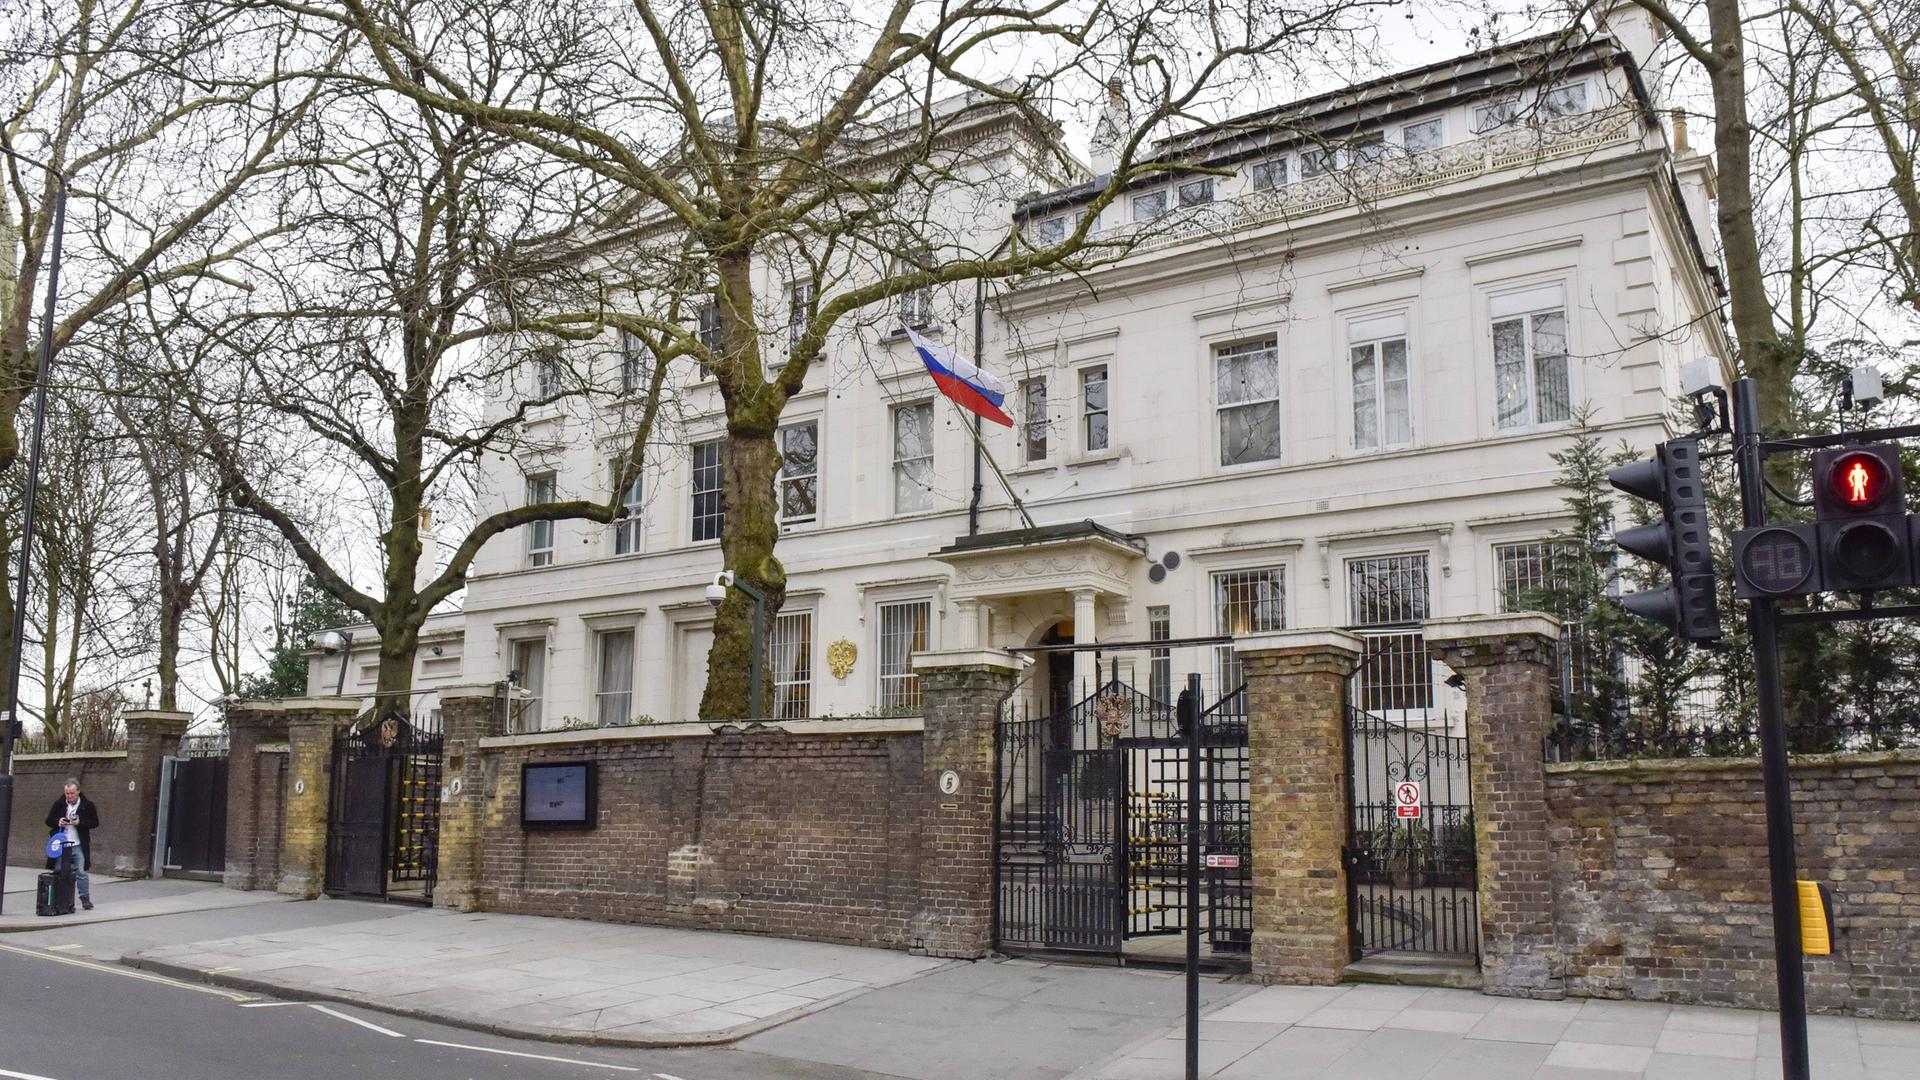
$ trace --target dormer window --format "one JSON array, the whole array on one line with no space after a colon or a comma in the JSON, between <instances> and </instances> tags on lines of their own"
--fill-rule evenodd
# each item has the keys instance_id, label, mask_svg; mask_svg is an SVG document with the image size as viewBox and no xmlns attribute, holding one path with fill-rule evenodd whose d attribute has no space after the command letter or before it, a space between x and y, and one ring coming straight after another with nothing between
<instances>
[{"instance_id":1,"label":"dormer window","mask_svg":"<svg viewBox=\"0 0 1920 1080\"><path fill-rule=\"evenodd\" d=\"M1163 214L1167 208L1167 193L1164 189L1134 196L1132 200L1132 219L1137 222L1149 221Z\"/></svg>"},{"instance_id":2,"label":"dormer window","mask_svg":"<svg viewBox=\"0 0 1920 1080\"><path fill-rule=\"evenodd\" d=\"M1474 133L1485 133L1512 124L1518 114L1518 102L1510 99L1480 106L1474 109Z\"/></svg>"},{"instance_id":3,"label":"dormer window","mask_svg":"<svg viewBox=\"0 0 1920 1080\"><path fill-rule=\"evenodd\" d=\"M1283 156L1252 163L1247 170L1247 176L1250 184L1256 190L1268 190L1284 186L1288 181L1287 161Z\"/></svg>"},{"instance_id":4,"label":"dormer window","mask_svg":"<svg viewBox=\"0 0 1920 1080\"><path fill-rule=\"evenodd\" d=\"M1336 150L1329 148L1312 148L1301 153L1301 171L1303 178L1311 178L1333 171L1336 166Z\"/></svg>"},{"instance_id":5,"label":"dormer window","mask_svg":"<svg viewBox=\"0 0 1920 1080\"><path fill-rule=\"evenodd\" d=\"M1442 118L1437 117L1405 125L1401 130L1403 147L1409 153L1417 153L1439 148L1445 141L1444 122Z\"/></svg>"},{"instance_id":6,"label":"dormer window","mask_svg":"<svg viewBox=\"0 0 1920 1080\"><path fill-rule=\"evenodd\" d=\"M1387 150L1384 134L1376 132L1357 137L1351 142L1348 157L1350 165L1361 165L1377 163L1385 157Z\"/></svg>"},{"instance_id":7,"label":"dormer window","mask_svg":"<svg viewBox=\"0 0 1920 1080\"><path fill-rule=\"evenodd\" d=\"M1034 241L1038 246L1051 246L1063 242L1068 232L1068 218L1064 216L1057 216L1039 222L1031 227Z\"/></svg>"},{"instance_id":8,"label":"dormer window","mask_svg":"<svg viewBox=\"0 0 1920 1080\"><path fill-rule=\"evenodd\" d=\"M1179 205L1184 209L1211 203L1214 199L1214 180L1211 176L1183 183L1178 186Z\"/></svg>"},{"instance_id":9,"label":"dormer window","mask_svg":"<svg viewBox=\"0 0 1920 1080\"><path fill-rule=\"evenodd\" d=\"M1542 94L1540 100L1541 111L1548 118L1568 117L1588 111L1588 95L1586 82L1575 82L1550 89Z\"/></svg>"}]
</instances>

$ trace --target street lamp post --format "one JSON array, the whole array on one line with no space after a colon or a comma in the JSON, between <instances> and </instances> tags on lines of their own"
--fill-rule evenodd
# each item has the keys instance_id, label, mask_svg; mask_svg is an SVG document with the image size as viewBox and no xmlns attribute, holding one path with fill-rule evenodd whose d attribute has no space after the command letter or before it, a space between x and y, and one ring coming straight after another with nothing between
<instances>
[{"instance_id":1,"label":"street lamp post","mask_svg":"<svg viewBox=\"0 0 1920 1080\"><path fill-rule=\"evenodd\" d=\"M706 596L710 604L717 610L724 601L728 587L738 589L752 601L752 638L750 650L751 673L749 682L751 719L765 719L766 715L763 706L763 680L766 602L764 594L728 569L717 573L713 582L706 590Z\"/></svg>"},{"instance_id":2,"label":"street lamp post","mask_svg":"<svg viewBox=\"0 0 1920 1080\"><path fill-rule=\"evenodd\" d=\"M43 170L55 181L54 208L42 322L34 380L35 402L30 440L27 479L19 540L19 552L5 696L6 711L0 717L0 898L4 892L14 786L13 759L16 734L19 730L19 696L32 542L37 502L49 377L51 368L67 189L66 180L56 169L0 145L0 152L15 160Z\"/></svg>"}]
</instances>

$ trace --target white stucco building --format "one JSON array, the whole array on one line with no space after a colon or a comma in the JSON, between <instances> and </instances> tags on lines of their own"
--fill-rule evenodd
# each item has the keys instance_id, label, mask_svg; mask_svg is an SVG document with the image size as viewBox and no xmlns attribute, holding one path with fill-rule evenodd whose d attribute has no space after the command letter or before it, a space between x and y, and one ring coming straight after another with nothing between
<instances>
[{"instance_id":1,"label":"white stucco building","mask_svg":"<svg viewBox=\"0 0 1920 1080\"><path fill-rule=\"evenodd\" d=\"M906 657L918 649L1189 637L1297 626L1377 627L1500 609L1506 596L1536 582L1546 536L1563 523L1553 461L1583 407L1609 440L1644 447L1662 438L1684 361L1726 356L1711 227L1712 164L1666 124L1651 93L1659 36L1629 5L1613 30L1545 62L1547 41L1501 47L1263 112L1183 137L1180 150L1232 175L1188 174L1141 185L1102 215L1100 232L1145 228L1151 235L1126 260L1087 276L1060 275L999 286L985 316L984 366L1014 385L1015 430L988 425L984 438L1041 532L998 536L1022 524L989 470L976 516L971 418L940 397L904 337L863 326L847 332L784 414L787 598L772 639L776 711L796 717L914 709L919 695ZM711 382L681 386L670 451L651 461L626 523L537 525L491 543L474 567L462 612L438 616L422 640L420 687L514 678L536 698L527 726L694 719L704 682L712 612L702 593L718 568L718 396ZM618 416L537 417L548 451L488 465L493 499L597 490L618 447ZM1230 655L1199 647L1119 658L1142 688L1200 671L1212 685L1231 684ZM1006 206L1020 227L1044 236L1063 228L1098 184L1091 179ZM966 353L974 350L970 287L926 331ZM1421 662L1382 677L1380 709L1436 692ZM1059 700L1075 661L1037 667L1028 693ZM338 658L315 655L313 690L332 692ZM852 645L851 669L835 670L827 655L837 641ZM371 661L347 672L346 688L372 687ZM1402 658L1418 653L1417 638L1399 637ZM1008 168L1027 159L1006 139ZM1317 132L1277 141L1274 130Z\"/></svg>"}]
</instances>

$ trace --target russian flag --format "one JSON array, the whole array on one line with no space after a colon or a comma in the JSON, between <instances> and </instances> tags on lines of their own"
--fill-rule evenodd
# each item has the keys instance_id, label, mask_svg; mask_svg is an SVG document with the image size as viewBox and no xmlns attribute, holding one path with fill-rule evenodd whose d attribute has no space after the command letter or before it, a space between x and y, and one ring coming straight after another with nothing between
<instances>
[{"instance_id":1,"label":"russian flag","mask_svg":"<svg viewBox=\"0 0 1920 1080\"><path fill-rule=\"evenodd\" d=\"M980 369L950 349L929 341L909 327L906 332L940 390L958 405L980 416L1009 427L1015 422L1002 408L1007 392L1006 384L997 377Z\"/></svg>"}]
</instances>

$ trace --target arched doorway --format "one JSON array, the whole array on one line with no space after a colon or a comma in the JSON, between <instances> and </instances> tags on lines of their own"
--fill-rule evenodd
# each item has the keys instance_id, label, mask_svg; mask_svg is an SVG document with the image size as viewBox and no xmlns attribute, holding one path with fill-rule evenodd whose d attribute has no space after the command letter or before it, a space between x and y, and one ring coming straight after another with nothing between
<instances>
[{"instance_id":1,"label":"arched doorway","mask_svg":"<svg viewBox=\"0 0 1920 1080\"><path fill-rule=\"evenodd\" d=\"M1060 715L1069 711L1079 696L1079 691L1074 684L1075 654L1068 651L1044 652L1047 674L1045 703L1047 715ZM1069 645L1073 643L1074 627L1072 620L1062 620L1049 628L1036 644L1042 646Z\"/></svg>"}]
</instances>

